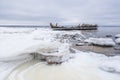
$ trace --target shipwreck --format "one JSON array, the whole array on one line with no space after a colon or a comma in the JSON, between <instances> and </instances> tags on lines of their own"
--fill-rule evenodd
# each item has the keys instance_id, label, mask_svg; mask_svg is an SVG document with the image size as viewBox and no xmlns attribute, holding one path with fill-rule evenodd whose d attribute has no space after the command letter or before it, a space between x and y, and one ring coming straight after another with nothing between
<instances>
[{"instance_id":1,"label":"shipwreck","mask_svg":"<svg viewBox=\"0 0 120 80\"><path fill-rule=\"evenodd\" d=\"M68 26L70 27L66 26L58 26L57 22L56 25L54 25L51 23L50 22L50 27L54 30L97 30L98 26L97 24L81 24L80 26L80 24L76 26Z\"/></svg>"}]
</instances>

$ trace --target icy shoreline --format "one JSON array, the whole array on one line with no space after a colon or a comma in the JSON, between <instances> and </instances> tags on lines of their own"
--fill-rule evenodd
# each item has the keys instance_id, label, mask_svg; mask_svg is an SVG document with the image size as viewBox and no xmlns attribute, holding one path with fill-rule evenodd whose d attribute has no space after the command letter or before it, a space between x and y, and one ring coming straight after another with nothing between
<instances>
[{"instance_id":1,"label":"icy shoreline","mask_svg":"<svg viewBox=\"0 0 120 80\"><path fill-rule=\"evenodd\" d=\"M13 75L14 78L18 78L22 80L30 80L34 79L39 80L39 79L48 80L55 80L53 79L62 80L66 79L73 80L81 80L79 79L85 80L87 79L92 80L118 80L120 79L119 75L120 69L120 56L108 57L104 55L98 54L91 52L87 52L75 51L77 52L74 56L75 58L68 60L70 61L65 62L60 65L52 65L50 66L45 63L39 62L34 65L32 65L18 73L14 73L18 70L13 71L10 76L8 80L10 80L12 75ZM48 73L51 72L51 74ZM19 71L19 68L18 69Z\"/></svg>"},{"instance_id":2,"label":"icy shoreline","mask_svg":"<svg viewBox=\"0 0 120 80\"><path fill-rule=\"evenodd\" d=\"M28 75L30 77L30 74L34 75L34 76L31 76L33 78L40 73L43 77L41 76L41 80L43 78L44 80L49 80L52 79L53 80L54 78L52 74L50 74L49 79L44 78L44 76L47 76L42 74L44 74L44 70L48 70L49 73L50 71L48 69L50 68L50 70L52 69L54 73L56 73L56 76L59 76L60 74L57 74L57 71L59 73L59 68L63 71L66 71L64 72L65 75L66 75L66 76L62 77L55 78L58 80L58 78L62 80L63 78L68 78L66 76L72 76L72 72L76 73L77 76L78 76L78 78L73 77L74 80L80 80L82 78L82 80L86 80L86 78L85 77L89 77L87 79L89 79L92 80L95 79L95 77L94 76L100 76L96 78L96 80L119 80L119 74L115 74L120 72L120 56L108 57L104 55L97 54L92 52L84 52L75 50L75 53L72 53L69 51L69 47L71 44L70 44L70 40L71 42L75 42L76 40L81 41L82 40L82 38L85 38L85 36L83 35L79 31L77 32L72 31L71 32L65 32L65 31L53 31L49 29L37 29L37 30L34 30L34 29L27 29L27 30L21 29L21 30L12 28L10 30L8 28L0 28L0 43L1 45L0 46L1 53L0 54L0 76L2 76L2 77L0 77L0 80L4 80L8 76L8 80L16 79L13 77L11 78L12 75L14 76L15 73L14 72L14 70L16 67L19 67L19 65L22 65L24 63L33 59L34 56L32 55L32 53L37 53L43 56L42 58L47 60L46 61L49 61L49 60L53 62L57 61L58 60L58 62L60 61L60 62L66 61L60 65L51 65L51 67L45 64L39 65L39 63L32 66L32 64L30 69L27 69L25 71L24 70L20 74L15 74L22 77L23 80L25 78L25 75ZM38 71L41 70L43 71L43 73L37 72L37 68L34 67L34 66L38 67ZM45 66L47 68L39 69L39 66ZM94 73L91 76L93 76L93 77L91 77L86 74ZM83 71L84 75L81 75L83 73L79 72L79 70L81 71ZM37 56L38 59L40 59L41 58L41 56ZM52 67L54 66L54 69L56 69L56 72L53 69ZM70 72L69 75L66 75L66 74L68 74L67 71ZM35 71L38 73L34 73L34 69L36 69ZM68 59L71 58L72 55L73 58L72 59ZM111 75L111 78L109 78L109 75ZM72 67L69 67L70 64ZM59 67L58 70L57 70L57 67ZM11 73L13 72L14 74L10 74ZM61 76L63 72L60 72L61 73ZM108 73L112 71L112 73ZM111 41L111 40L108 40L108 41ZM61 57L61 54L63 57ZM52 57L49 57L49 56L52 56ZM8 76L10 74L11 76ZM39 76L36 76L40 78ZM40 61L40 63L42 62ZM80 70L79 68L81 68ZM92 70L94 71L92 72ZM30 74L28 74L30 72ZM65 72L67 73L65 74ZM99 74L98 72L100 72ZM102 74L104 74L103 76ZM27 80L26 78L25 80ZM113 42L112 45L113 45ZM38 66L35 65L38 65ZM45 72L46 73L47 71ZM56 57L57 56L57 58ZM75 71L74 70L75 69Z\"/></svg>"}]
</instances>

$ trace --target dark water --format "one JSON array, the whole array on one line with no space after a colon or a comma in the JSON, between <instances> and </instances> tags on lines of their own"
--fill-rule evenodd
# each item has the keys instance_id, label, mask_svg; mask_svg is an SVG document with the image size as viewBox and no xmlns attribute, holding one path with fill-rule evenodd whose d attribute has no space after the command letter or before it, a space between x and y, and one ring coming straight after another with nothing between
<instances>
[{"instance_id":1,"label":"dark water","mask_svg":"<svg viewBox=\"0 0 120 80\"><path fill-rule=\"evenodd\" d=\"M95 34L99 36L104 35L102 36L107 35L113 35L113 36L117 34L120 34L120 27L99 27L97 33Z\"/></svg>"},{"instance_id":2,"label":"dark water","mask_svg":"<svg viewBox=\"0 0 120 80\"><path fill-rule=\"evenodd\" d=\"M118 27L113 27L115 26L111 27L107 26L108 27L98 27L98 29L96 30L88 30L82 31L82 33L88 36L93 37L97 36L98 37L106 37L106 35L112 35L113 37L117 34L120 34L120 27L116 26Z\"/></svg>"}]
</instances>

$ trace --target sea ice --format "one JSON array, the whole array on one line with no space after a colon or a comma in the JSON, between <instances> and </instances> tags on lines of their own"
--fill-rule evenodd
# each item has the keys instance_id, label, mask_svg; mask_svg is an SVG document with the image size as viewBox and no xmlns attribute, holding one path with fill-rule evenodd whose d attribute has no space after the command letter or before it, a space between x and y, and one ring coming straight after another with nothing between
<instances>
[{"instance_id":1,"label":"sea ice","mask_svg":"<svg viewBox=\"0 0 120 80\"><path fill-rule=\"evenodd\" d=\"M54 37L58 34L62 35L67 34L76 34L76 33L60 31L53 31L49 29L39 29L31 31L30 29L30 33L25 34L24 31L23 31L19 32L19 29L9 31L9 28L5 28L7 29L5 30L0 29L0 54L0 80L5 80L7 75L9 80L20 79L20 77L25 80L36 79L41 80L39 79L46 80L66 80L64 79L71 80L120 80L120 78L119 74L113 74L115 73L119 73L120 71L120 58L119 56L109 57L105 56L105 55L89 52L76 51L76 54L74 54L74 58L60 65L52 65L50 66L40 61L40 62L34 65L32 64L28 66L30 68L25 68L27 69L21 71L21 69L18 73L14 73L19 69L20 66L19 65L23 63L32 59L34 57L29 54L34 52L42 54L48 53L46 54L52 55L52 53L57 53L54 55L58 56L61 54L65 53L65 55L69 54L70 53L68 49L69 49L68 45L63 43L58 42ZM115 44L112 39L108 38L92 38L85 40L88 42L100 45L104 45L106 46L110 45L114 46ZM62 58L62 62L64 60L68 60L68 58L70 57L66 56ZM110 73L110 71L114 71L114 73ZM15 70L13 70L17 67L19 67ZM24 30L27 31L29 32L29 30ZM19 34L17 33L18 31L19 33ZM15 34L10 34L13 33ZM26 65L27 67L27 62Z\"/></svg>"},{"instance_id":2,"label":"sea ice","mask_svg":"<svg viewBox=\"0 0 120 80\"><path fill-rule=\"evenodd\" d=\"M17 67L22 64L33 59L33 57L29 55L30 56L26 55L28 56L24 55L22 56L14 57L7 59L4 58L3 61L1 58L0 61L0 80L5 80L8 75Z\"/></svg>"},{"instance_id":3,"label":"sea ice","mask_svg":"<svg viewBox=\"0 0 120 80\"><path fill-rule=\"evenodd\" d=\"M88 38L90 39L86 39L85 42L92 43L90 44L101 46L115 46L115 42L110 38Z\"/></svg>"},{"instance_id":4,"label":"sea ice","mask_svg":"<svg viewBox=\"0 0 120 80\"><path fill-rule=\"evenodd\" d=\"M15 74L15 75L16 76L13 77L18 78L25 80L29 80L28 79L30 80L35 79L40 80L38 79L47 80L65 80L63 79L70 80L120 80L119 72L120 66L119 68L120 64L120 56L107 57L107 56L101 54L97 54L92 52L86 52L78 51L76 52L78 53L74 54L74 58L69 60L70 61L65 62L60 65L51 65L51 66L44 63L40 62L34 65L32 65L28 68L25 68L27 69L21 71L21 72L16 74L15 73L15 70L11 75ZM50 71L51 73L51 74L49 73ZM20 77L17 77L18 76Z\"/></svg>"}]
</instances>

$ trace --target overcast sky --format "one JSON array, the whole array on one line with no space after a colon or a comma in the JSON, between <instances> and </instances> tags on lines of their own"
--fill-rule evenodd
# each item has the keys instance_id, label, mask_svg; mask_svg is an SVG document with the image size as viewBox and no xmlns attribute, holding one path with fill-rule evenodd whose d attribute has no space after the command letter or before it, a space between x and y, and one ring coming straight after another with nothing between
<instances>
[{"instance_id":1,"label":"overcast sky","mask_svg":"<svg viewBox=\"0 0 120 80\"><path fill-rule=\"evenodd\" d=\"M47 25L51 22L56 23L56 22L60 24L75 24L84 23L95 23L101 25L120 25L120 0L0 0L0 24L34 24Z\"/></svg>"}]
</instances>

